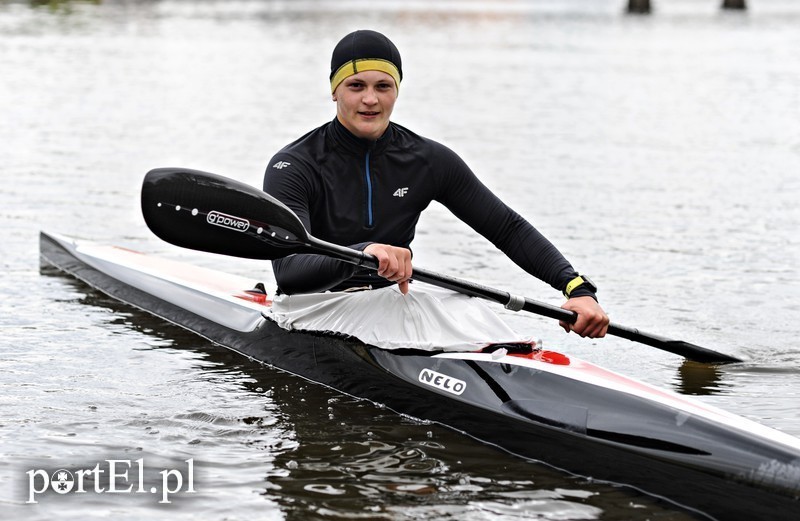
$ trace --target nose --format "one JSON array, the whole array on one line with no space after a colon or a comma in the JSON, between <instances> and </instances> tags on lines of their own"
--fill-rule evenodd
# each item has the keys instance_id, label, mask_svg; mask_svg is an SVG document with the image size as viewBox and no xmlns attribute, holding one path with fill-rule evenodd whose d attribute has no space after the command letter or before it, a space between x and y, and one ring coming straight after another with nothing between
<instances>
[{"instance_id":1,"label":"nose","mask_svg":"<svg viewBox=\"0 0 800 521\"><path fill-rule=\"evenodd\" d=\"M369 105L373 105L377 103L378 99L375 91L371 86L365 90L362 100L364 104Z\"/></svg>"}]
</instances>

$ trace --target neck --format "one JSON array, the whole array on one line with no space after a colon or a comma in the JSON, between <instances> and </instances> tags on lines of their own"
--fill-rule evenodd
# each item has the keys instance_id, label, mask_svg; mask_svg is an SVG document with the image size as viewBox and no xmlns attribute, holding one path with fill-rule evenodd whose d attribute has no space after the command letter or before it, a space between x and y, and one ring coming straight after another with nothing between
<instances>
[{"instance_id":1,"label":"neck","mask_svg":"<svg viewBox=\"0 0 800 521\"><path fill-rule=\"evenodd\" d=\"M359 151L365 151L383 148L390 140L391 133L391 125L390 123L377 140L360 137L355 134L345 126L338 117L333 120L333 128L338 140L346 145L350 148Z\"/></svg>"},{"instance_id":2,"label":"neck","mask_svg":"<svg viewBox=\"0 0 800 521\"><path fill-rule=\"evenodd\" d=\"M362 140L375 142L381 139L385 133L390 123L387 121L386 126L379 130L381 131L375 135L367 135L359 134L358 130L354 128L349 127L344 119L337 112L336 118L342 126L344 126L351 134L357 138Z\"/></svg>"}]
</instances>

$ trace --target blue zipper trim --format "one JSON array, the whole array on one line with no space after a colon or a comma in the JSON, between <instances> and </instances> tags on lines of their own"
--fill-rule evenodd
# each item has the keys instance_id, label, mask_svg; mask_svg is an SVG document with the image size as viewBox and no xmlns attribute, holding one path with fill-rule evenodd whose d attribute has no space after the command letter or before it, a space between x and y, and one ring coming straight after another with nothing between
<instances>
[{"instance_id":1,"label":"blue zipper trim","mask_svg":"<svg viewBox=\"0 0 800 521\"><path fill-rule=\"evenodd\" d=\"M365 165L365 173L367 189L367 227L373 227L373 202L372 185L370 169L370 151L367 151Z\"/></svg>"}]
</instances>

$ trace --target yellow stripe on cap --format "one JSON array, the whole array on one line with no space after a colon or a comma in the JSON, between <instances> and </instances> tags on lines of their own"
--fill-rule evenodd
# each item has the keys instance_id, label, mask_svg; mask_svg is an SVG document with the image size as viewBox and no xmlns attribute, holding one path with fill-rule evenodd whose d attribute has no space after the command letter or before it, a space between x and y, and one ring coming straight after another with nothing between
<instances>
[{"instance_id":1,"label":"yellow stripe on cap","mask_svg":"<svg viewBox=\"0 0 800 521\"><path fill-rule=\"evenodd\" d=\"M365 59L358 59L347 62L338 68L331 81L331 92L333 93L341 82L346 78L360 72L371 70L383 72L390 75L395 81L396 85L399 90L400 78L400 74L398 69L391 61L374 58L367 58Z\"/></svg>"}]
</instances>

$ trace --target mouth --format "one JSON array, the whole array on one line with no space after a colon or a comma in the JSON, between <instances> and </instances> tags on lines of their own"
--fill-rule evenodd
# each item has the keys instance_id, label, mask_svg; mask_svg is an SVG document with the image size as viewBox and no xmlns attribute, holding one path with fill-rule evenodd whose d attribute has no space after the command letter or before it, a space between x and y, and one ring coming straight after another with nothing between
<instances>
[{"instance_id":1,"label":"mouth","mask_svg":"<svg viewBox=\"0 0 800 521\"><path fill-rule=\"evenodd\" d=\"M378 116L381 112L371 111L359 111L359 115L360 115L364 117L369 117L369 118Z\"/></svg>"}]
</instances>

